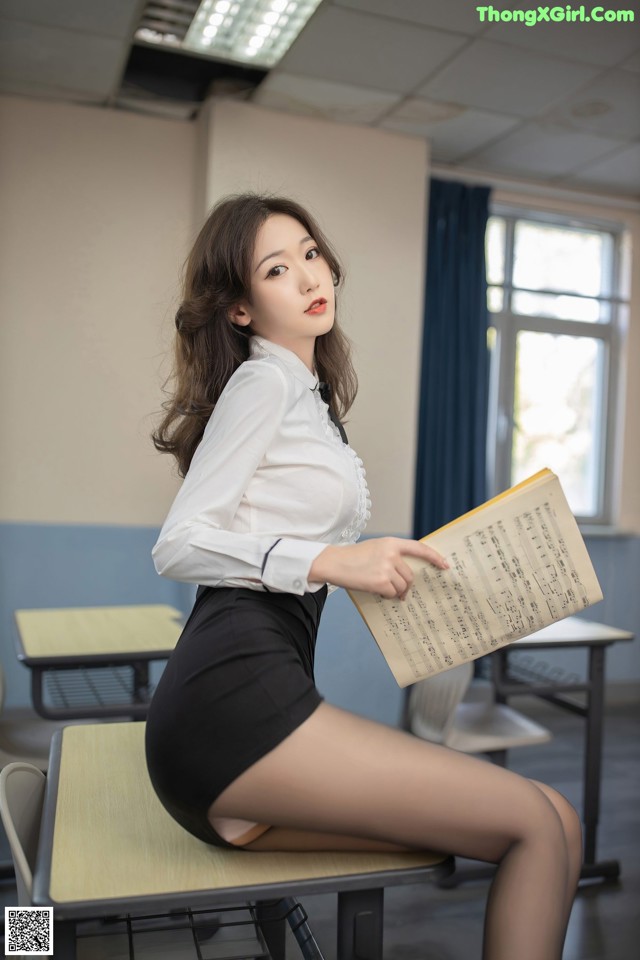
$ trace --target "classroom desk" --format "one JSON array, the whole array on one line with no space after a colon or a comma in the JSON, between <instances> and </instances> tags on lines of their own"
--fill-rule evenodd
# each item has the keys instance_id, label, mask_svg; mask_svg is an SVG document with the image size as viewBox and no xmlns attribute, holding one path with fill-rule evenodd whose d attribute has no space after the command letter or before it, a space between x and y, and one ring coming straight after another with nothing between
<instances>
[{"instance_id":1,"label":"classroom desk","mask_svg":"<svg viewBox=\"0 0 640 960\"><path fill-rule=\"evenodd\" d=\"M498 702L505 702L511 696L518 694L535 695L565 710L585 718L585 738L582 818L585 830L585 846L582 876L586 878L600 877L615 880L621 872L618 860L596 861L596 845L600 803L603 723L604 718L605 657L607 648L614 643L634 640L633 633L576 617L569 617L499 650L491 656L494 683ZM588 652L587 679L575 682L561 676L556 679L517 666L509 667L509 659L512 654L528 650L545 651L560 648L585 648ZM584 704L565 694L577 692L586 694Z\"/></svg>"},{"instance_id":2,"label":"classroom desk","mask_svg":"<svg viewBox=\"0 0 640 960\"><path fill-rule=\"evenodd\" d=\"M78 920L127 914L162 913L183 908L214 908L249 901L267 901L282 897L331 892L338 892L338 960L382 960L381 926L375 928L375 935L362 937L373 916L381 918L383 887L438 879L452 872L452 859L430 853L390 854L316 853L252 853L215 848L194 838L174 822L164 810L150 785L144 759L144 722L74 725L54 734L32 893L34 906L54 906L55 960L73 960L75 953L75 925Z\"/></svg>"},{"instance_id":3,"label":"classroom desk","mask_svg":"<svg viewBox=\"0 0 640 960\"><path fill-rule=\"evenodd\" d=\"M35 710L46 719L120 718L143 719L146 715L151 692L149 686L149 665L151 661L167 659L174 648L182 628L180 611L168 605L124 606L20 610L15 612L17 657L31 670L31 694Z\"/></svg>"}]
</instances>

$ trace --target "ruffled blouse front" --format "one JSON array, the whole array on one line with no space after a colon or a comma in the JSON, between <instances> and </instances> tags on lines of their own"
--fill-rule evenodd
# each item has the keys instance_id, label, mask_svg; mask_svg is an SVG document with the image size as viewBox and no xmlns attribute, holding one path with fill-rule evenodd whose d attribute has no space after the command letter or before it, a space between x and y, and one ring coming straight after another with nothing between
<instances>
[{"instance_id":1,"label":"ruffled blouse front","mask_svg":"<svg viewBox=\"0 0 640 960\"><path fill-rule=\"evenodd\" d=\"M351 522L340 534L340 542L351 543L356 542L365 528L371 514L371 501L366 478L366 471L362 460L349 444L345 444L336 425L330 417L328 405L322 398L318 389L315 389L314 395L320 416L324 425L326 435L334 445L338 445L350 458L355 475L357 488L357 506Z\"/></svg>"}]
</instances>

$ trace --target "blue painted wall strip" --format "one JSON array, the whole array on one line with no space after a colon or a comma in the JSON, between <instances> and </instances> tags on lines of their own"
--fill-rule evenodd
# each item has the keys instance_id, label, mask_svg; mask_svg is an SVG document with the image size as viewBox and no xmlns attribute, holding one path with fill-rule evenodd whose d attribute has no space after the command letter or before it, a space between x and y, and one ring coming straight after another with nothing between
<instances>
[{"instance_id":1,"label":"blue painted wall strip","mask_svg":"<svg viewBox=\"0 0 640 960\"><path fill-rule=\"evenodd\" d=\"M193 601L194 587L157 577L149 554L159 531L154 528L0 523L0 654L7 677L8 704L18 706L30 703L29 672L15 658L13 613L15 609L28 608L154 603L168 603L188 614ZM343 591L335 591L327 601L318 641L316 677L319 688L329 701L382 722L395 724L400 717L403 696L357 611ZM640 537L588 538L587 544L606 599L584 615L640 635L640 590L637 585L640 568ZM607 661L607 679L627 682L640 681L640 643L613 646ZM558 663L567 671L575 669L575 659L560 653Z\"/></svg>"},{"instance_id":2,"label":"blue painted wall strip","mask_svg":"<svg viewBox=\"0 0 640 960\"><path fill-rule=\"evenodd\" d=\"M0 527L0 614L2 631L0 653L7 678L7 704L21 706L30 702L28 669L17 661L14 647L15 631L13 614L16 609L79 606L157 603L171 604L182 610L189 610L193 591L191 586L172 582L157 576L149 553L158 535L157 529L101 526L2 523Z\"/></svg>"}]
</instances>

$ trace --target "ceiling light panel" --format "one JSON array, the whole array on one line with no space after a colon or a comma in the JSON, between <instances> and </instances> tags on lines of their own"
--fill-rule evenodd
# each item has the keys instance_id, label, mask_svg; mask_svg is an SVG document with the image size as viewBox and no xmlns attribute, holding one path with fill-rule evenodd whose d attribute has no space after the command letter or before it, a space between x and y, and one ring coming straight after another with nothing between
<instances>
[{"instance_id":1,"label":"ceiling light panel","mask_svg":"<svg viewBox=\"0 0 640 960\"><path fill-rule=\"evenodd\" d=\"M217 59L267 68L274 66L284 55L320 4L321 0L201 0L194 13L188 10L190 4L157 0L157 4L172 8L176 21L170 31L159 26L158 9L154 10L155 24L149 14L136 35L136 39L152 43L167 44ZM191 12L190 23L187 29L182 28L184 14Z\"/></svg>"}]
</instances>

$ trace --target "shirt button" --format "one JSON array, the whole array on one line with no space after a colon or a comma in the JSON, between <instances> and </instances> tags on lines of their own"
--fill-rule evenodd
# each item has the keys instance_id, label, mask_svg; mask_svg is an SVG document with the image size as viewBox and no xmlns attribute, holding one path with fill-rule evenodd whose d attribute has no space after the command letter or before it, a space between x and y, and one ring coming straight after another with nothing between
<instances>
[{"instance_id":1,"label":"shirt button","mask_svg":"<svg viewBox=\"0 0 640 960\"><path fill-rule=\"evenodd\" d=\"M301 589L303 585L301 580L300 579L296 579L293 581L293 585L295 589Z\"/></svg>"}]
</instances>

